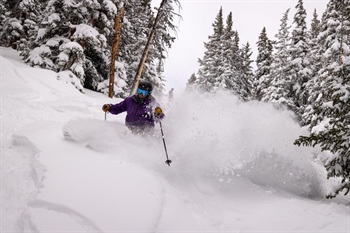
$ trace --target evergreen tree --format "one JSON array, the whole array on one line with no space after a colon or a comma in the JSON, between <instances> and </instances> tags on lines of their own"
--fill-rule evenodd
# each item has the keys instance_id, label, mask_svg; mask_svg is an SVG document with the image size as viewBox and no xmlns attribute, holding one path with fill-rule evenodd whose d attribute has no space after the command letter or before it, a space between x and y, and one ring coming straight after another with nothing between
<instances>
[{"instance_id":1,"label":"evergreen tree","mask_svg":"<svg viewBox=\"0 0 350 233\"><path fill-rule=\"evenodd\" d=\"M258 42L257 41L258 55L256 61L257 69L255 73L253 86L254 88L254 93L255 99L259 100L260 101L263 97L265 92L271 81L270 72L272 60L272 51L273 49L272 42L267 36L267 35L266 31L265 26L260 34Z\"/></svg>"},{"instance_id":2,"label":"evergreen tree","mask_svg":"<svg viewBox=\"0 0 350 233\"><path fill-rule=\"evenodd\" d=\"M232 28L233 24L232 19L232 12L230 12L227 18L226 22L226 26L224 29L222 39L222 59L221 64L223 71L216 81L216 88L223 89L227 89L237 93L238 86L237 85L237 80L238 74L235 65L235 56L238 51L236 48L235 39L236 35L236 31L235 33Z\"/></svg>"},{"instance_id":3,"label":"evergreen tree","mask_svg":"<svg viewBox=\"0 0 350 233\"><path fill-rule=\"evenodd\" d=\"M186 86L186 90L193 90L194 88L194 86L196 82L197 78L195 74L196 73L193 73L188 80Z\"/></svg>"},{"instance_id":4,"label":"evergreen tree","mask_svg":"<svg viewBox=\"0 0 350 233\"><path fill-rule=\"evenodd\" d=\"M232 75L229 79L231 85L227 88L232 91L234 93L241 99L245 99L247 93L249 88L249 84L248 84L246 79L243 74L242 67L243 62L241 54L242 56L242 51L239 47L239 41L240 41L238 32L234 30L232 39L228 40L231 46L231 58L230 56L231 64L231 70Z\"/></svg>"},{"instance_id":5,"label":"evergreen tree","mask_svg":"<svg viewBox=\"0 0 350 233\"><path fill-rule=\"evenodd\" d=\"M316 77L318 70L320 70L321 66L321 56L319 56L319 52L318 52L320 47L318 43L318 37L320 33L320 20L318 19L318 15L316 9L315 9L313 14L313 18L311 23L310 34L309 32L310 39L309 43L310 49L310 53L309 51L310 57L310 65L312 72L312 77Z\"/></svg>"},{"instance_id":6,"label":"evergreen tree","mask_svg":"<svg viewBox=\"0 0 350 233\"><path fill-rule=\"evenodd\" d=\"M252 66L253 60L251 60L252 53L249 42L248 42L243 46L241 50L241 56L240 54L241 59L240 74L241 74L240 79L241 83L241 87L239 91L239 96L244 100L250 100L253 98L252 94L253 76L254 78L253 68Z\"/></svg>"},{"instance_id":7,"label":"evergreen tree","mask_svg":"<svg viewBox=\"0 0 350 233\"><path fill-rule=\"evenodd\" d=\"M214 33L208 37L209 41L204 44L206 51L205 51L203 59L199 59L199 65L200 67L198 72L196 85L202 90L209 92L214 90L214 87L218 87L220 82L219 77L224 73L224 69L222 65L222 61L223 57L222 52L222 39L224 31L223 18L222 8L221 7L218 13L214 22L212 25L213 27Z\"/></svg>"},{"instance_id":8,"label":"evergreen tree","mask_svg":"<svg viewBox=\"0 0 350 233\"><path fill-rule=\"evenodd\" d=\"M316 10L315 8L313 15L313 17L311 23L311 27L309 33L310 38L309 43L310 48L309 52L309 56L310 63L309 67L312 73L311 74L309 79L305 84L305 90L314 90L310 93L316 92L321 91L315 87L318 86L314 83L316 82L318 77L318 73L322 68L322 56L321 56L324 52L323 48L320 45L319 37L320 31L320 21L317 14ZM311 104L315 101L316 96L314 95L309 95L305 109L302 116L302 122L303 124L307 121L303 115L308 114L304 112L308 107Z\"/></svg>"},{"instance_id":9,"label":"evergreen tree","mask_svg":"<svg viewBox=\"0 0 350 233\"><path fill-rule=\"evenodd\" d=\"M6 5L8 5L6 0L0 0L0 26L3 26L3 20L5 19L5 15L8 10L8 6Z\"/></svg>"},{"instance_id":10,"label":"evergreen tree","mask_svg":"<svg viewBox=\"0 0 350 233\"><path fill-rule=\"evenodd\" d=\"M61 71L68 70L72 72L71 77L80 79L80 84L87 88L95 90L99 82L107 77L109 64L109 48L107 44L107 38L111 38L114 19L117 9L113 2L106 0L100 4L97 0L93 1L87 0L81 1L73 0L69 1L65 0L50 0L47 4L42 22L40 23L37 38L34 42L31 50L25 59L31 66L39 66L57 71ZM77 87L79 84L75 81L73 81ZM83 51L83 57L80 51Z\"/></svg>"},{"instance_id":11,"label":"evergreen tree","mask_svg":"<svg viewBox=\"0 0 350 233\"><path fill-rule=\"evenodd\" d=\"M1 40L3 45L17 49L21 51L28 50L29 43L34 39L37 29L37 24L41 18L42 12L42 5L41 0L20 0L15 1L8 1L2 6L3 10L10 10L2 15L2 22L3 26L0 35Z\"/></svg>"},{"instance_id":12,"label":"evergreen tree","mask_svg":"<svg viewBox=\"0 0 350 233\"><path fill-rule=\"evenodd\" d=\"M305 85L309 79L312 74L312 72L310 68L309 57L308 58L309 48L307 31L306 22L306 11L303 5L303 0L298 0L298 4L296 6L296 11L293 22L294 28L292 32L292 36L290 49L291 65L290 69L291 71L290 77L292 84L292 93L291 97L293 101L293 111L300 117L307 103L308 93L309 92L305 89Z\"/></svg>"},{"instance_id":13,"label":"evergreen tree","mask_svg":"<svg viewBox=\"0 0 350 233\"><path fill-rule=\"evenodd\" d=\"M242 63L241 50L239 46L240 40L238 31L234 31L233 37L232 40L233 40L232 45L232 63L233 69L240 73L240 72L242 68Z\"/></svg>"},{"instance_id":14,"label":"evergreen tree","mask_svg":"<svg viewBox=\"0 0 350 233\"><path fill-rule=\"evenodd\" d=\"M0 45L2 46L6 46L8 45L7 38L6 38L3 36L4 32L4 28L5 22L9 16L10 8L7 0L0 0Z\"/></svg>"},{"instance_id":15,"label":"evergreen tree","mask_svg":"<svg viewBox=\"0 0 350 233\"><path fill-rule=\"evenodd\" d=\"M126 14L121 37L121 44L116 65L116 79L115 83L118 88L115 95L119 97L125 97L129 90L154 20L154 15L150 5L151 0L85 0L81 1L75 0L18 0L12 1L0 0L0 22L1 26L0 35L0 45L9 46L22 50L23 59L32 66L38 66L60 72L59 77L65 71L79 90L83 90L83 87L94 90L103 91L108 85L106 81L109 77L110 53L114 32L114 20L119 9L124 5ZM162 16L157 28L155 37L144 67L142 78L151 81L155 86L154 93L164 91L164 83L163 68L167 48L170 48L175 38L172 34L176 28L172 23L175 14L173 6L175 2L180 8L180 3L176 0L167 0L161 12Z\"/></svg>"},{"instance_id":16,"label":"evergreen tree","mask_svg":"<svg viewBox=\"0 0 350 233\"><path fill-rule=\"evenodd\" d=\"M223 17L222 8L220 8L219 12L213 24L214 34L209 36L209 41L205 45L206 50L203 59L199 59L200 66L194 86L203 91L210 92L219 89L225 89L234 93L239 97L243 99L247 97L248 90L250 85L242 73L242 65L243 63L241 55L241 50L239 47L239 37L238 32L233 30L232 12L229 13L226 20L226 26L223 22ZM246 64L249 70L249 57ZM245 53L248 57L249 52Z\"/></svg>"},{"instance_id":17,"label":"evergreen tree","mask_svg":"<svg viewBox=\"0 0 350 233\"><path fill-rule=\"evenodd\" d=\"M313 16L311 23L310 36L312 40L317 39L318 36L320 32L320 19L319 21L317 11L318 10L314 9Z\"/></svg>"},{"instance_id":18,"label":"evergreen tree","mask_svg":"<svg viewBox=\"0 0 350 233\"><path fill-rule=\"evenodd\" d=\"M289 108L289 109L293 109L293 102L291 98L293 89L292 88L290 77L290 61L289 57L290 35L290 31L289 33L290 26L288 26L288 20L289 8L283 15L278 33L275 35L276 39L274 46L273 61L271 65L271 72L270 76L272 80L264 93L262 100L268 102L276 103L278 105L283 105Z\"/></svg>"},{"instance_id":19,"label":"evergreen tree","mask_svg":"<svg viewBox=\"0 0 350 233\"><path fill-rule=\"evenodd\" d=\"M81 40L83 44L84 54L86 57L83 69L84 67L85 76L84 87L93 90L97 90L98 84L109 77L110 54L114 31L114 20L118 11L117 7L121 4L121 0L86 0L86 3L84 1L80 1L81 7L86 8L86 14L84 23L96 30L94 33L95 40L91 40L90 35L86 33L88 35L81 34ZM82 6L86 4L86 6Z\"/></svg>"},{"instance_id":20,"label":"evergreen tree","mask_svg":"<svg viewBox=\"0 0 350 233\"><path fill-rule=\"evenodd\" d=\"M253 70L251 64L253 62L251 59L252 52L248 42L242 50L239 46L239 36L238 32L233 30L232 12L229 13L226 20L226 24L223 23L223 16L222 9L221 7L213 24L214 33L208 37L209 41L205 45L205 50L203 59L199 59L199 63L200 67L196 76L191 76L190 86L206 92L210 92L218 90L218 89L229 90L243 100L247 100L252 99L252 94Z\"/></svg>"},{"instance_id":21,"label":"evergreen tree","mask_svg":"<svg viewBox=\"0 0 350 233\"><path fill-rule=\"evenodd\" d=\"M118 56L119 66L116 73L116 84L119 90L115 90L115 96L124 98L128 95L130 89L133 84L138 67L152 28L154 20L154 14L151 9L150 0L129 0L125 5L125 11L124 22L121 34L121 42ZM155 36L152 42L142 73L141 79L151 81L154 85L154 89L153 93L160 94L164 91L164 79L163 74L167 48L170 48L175 38L169 34L177 29L172 23L173 17L173 4L179 2L170 0L165 3L160 20L160 21L157 25ZM104 85L101 85L101 89L106 88L108 84L104 81Z\"/></svg>"},{"instance_id":22,"label":"evergreen tree","mask_svg":"<svg viewBox=\"0 0 350 233\"><path fill-rule=\"evenodd\" d=\"M321 30L319 38L320 48L320 52L322 56L322 67L315 80L315 86L311 93L313 101L312 105L306 109L304 117L309 128L310 132L310 136L301 136L294 142L298 145L312 146L319 145L323 151L328 151L332 153L324 162L325 167L328 173L328 178L333 177L340 178L340 184L330 191L327 197L331 198L336 196L339 192L344 191L346 195L350 190L350 61L350 1L346 0L331 0L328 4L321 23Z\"/></svg>"},{"instance_id":23,"label":"evergreen tree","mask_svg":"<svg viewBox=\"0 0 350 233\"><path fill-rule=\"evenodd\" d=\"M124 97L128 96L131 85L132 86L144 48L145 48L148 38L148 36L152 26L152 22L154 18L151 10L149 1L129 0L128 4L125 5L125 14L123 27L122 32L120 48L118 56L121 62L124 64L126 72L126 76L124 80L127 85L125 85L122 92L115 94L119 97ZM149 56L146 61L145 67L142 78L153 82L155 80L149 80L155 72L155 67L151 65L150 61L153 61L153 57Z\"/></svg>"}]
</instances>

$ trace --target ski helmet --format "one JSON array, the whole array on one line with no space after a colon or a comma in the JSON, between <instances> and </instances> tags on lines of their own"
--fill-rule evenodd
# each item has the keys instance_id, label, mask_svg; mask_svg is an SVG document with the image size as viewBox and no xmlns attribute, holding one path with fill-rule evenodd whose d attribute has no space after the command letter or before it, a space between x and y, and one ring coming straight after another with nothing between
<instances>
[{"instance_id":1,"label":"ski helmet","mask_svg":"<svg viewBox=\"0 0 350 233\"><path fill-rule=\"evenodd\" d=\"M151 94L153 89L153 84L152 86L151 82L147 81L140 81L140 82L138 86L139 89L143 90L148 91L149 95Z\"/></svg>"}]
</instances>

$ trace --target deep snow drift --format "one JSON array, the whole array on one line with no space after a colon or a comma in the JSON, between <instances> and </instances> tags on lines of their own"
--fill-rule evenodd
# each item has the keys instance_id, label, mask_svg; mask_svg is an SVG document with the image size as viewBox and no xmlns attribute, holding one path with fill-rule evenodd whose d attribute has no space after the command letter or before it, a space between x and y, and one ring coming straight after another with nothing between
<instances>
[{"instance_id":1,"label":"deep snow drift","mask_svg":"<svg viewBox=\"0 0 350 233\"><path fill-rule=\"evenodd\" d=\"M212 232L349 232L350 217L349 198L341 196L333 200L326 200L324 196L332 181L326 180L325 170L319 163L320 151L316 148L295 147L292 142L304 132L293 120L293 115L287 111L274 109L271 105L257 102L243 103L225 91L216 95L192 93L184 93L169 103L166 98L160 99L166 115L163 126L169 156L173 162L170 167L165 164L165 155L159 125L147 136L132 135L123 125L125 114L116 116L107 114L107 121L101 109L102 103L118 103L121 99L110 99L104 95L86 90L86 94L79 93L69 82L69 78L57 80L57 73L37 68L32 68L22 63L14 50L1 48L0 58L1 86L1 232Z\"/></svg>"}]
</instances>

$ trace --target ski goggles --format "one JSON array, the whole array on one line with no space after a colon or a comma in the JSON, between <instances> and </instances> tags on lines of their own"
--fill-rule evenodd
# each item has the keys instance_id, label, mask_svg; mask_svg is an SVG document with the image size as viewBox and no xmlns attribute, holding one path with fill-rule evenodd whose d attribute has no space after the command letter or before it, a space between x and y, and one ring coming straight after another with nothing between
<instances>
[{"instance_id":1,"label":"ski goggles","mask_svg":"<svg viewBox=\"0 0 350 233\"><path fill-rule=\"evenodd\" d=\"M137 90L137 94L142 94L144 96L148 96L149 92L150 91L140 89L139 87Z\"/></svg>"}]
</instances>

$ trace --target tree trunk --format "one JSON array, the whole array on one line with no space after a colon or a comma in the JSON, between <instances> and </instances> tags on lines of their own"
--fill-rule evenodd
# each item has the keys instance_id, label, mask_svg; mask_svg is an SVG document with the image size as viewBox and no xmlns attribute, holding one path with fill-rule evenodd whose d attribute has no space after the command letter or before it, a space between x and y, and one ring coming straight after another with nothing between
<instances>
[{"instance_id":1,"label":"tree trunk","mask_svg":"<svg viewBox=\"0 0 350 233\"><path fill-rule=\"evenodd\" d=\"M111 51L111 61L110 68L109 87L109 97L112 98L114 94L114 85L115 65L115 61L117 57L120 41L120 33L122 26L124 14L124 4L117 14L115 18L114 27L114 33L112 46Z\"/></svg>"},{"instance_id":2,"label":"tree trunk","mask_svg":"<svg viewBox=\"0 0 350 233\"><path fill-rule=\"evenodd\" d=\"M163 6L167 0L162 0L162 1L159 8L153 25L145 48L142 55L135 77L133 85L131 90L130 95L131 96L135 94L139 83L142 72L148 53L149 49L155 34L156 28L157 25L161 16Z\"/></svg>"}]
</instances>

